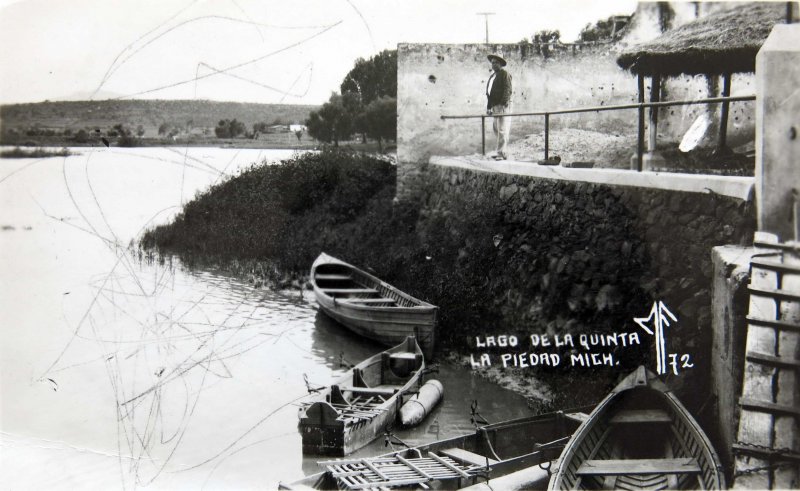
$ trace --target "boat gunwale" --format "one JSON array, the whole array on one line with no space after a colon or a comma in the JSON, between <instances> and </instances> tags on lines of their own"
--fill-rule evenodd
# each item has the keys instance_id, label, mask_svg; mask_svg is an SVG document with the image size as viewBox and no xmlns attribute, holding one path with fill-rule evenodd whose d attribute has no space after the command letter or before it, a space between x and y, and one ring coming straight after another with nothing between
<instances>
[{"instance_id":1,"label":"boat gunwale","mask_svg":"<svg viewBox=\"0 0 800 491\"><path fill-rule=\"evenodd\" d=\"M313 287L315 292L328 298L334 299L335 298L323 292L321 287L317 284L316 277L316 270L320 265L331 264L341 265L356 271L363 275L368 279L397 293L405 299L418 304L413 307L380 307L360 306L353 304L348 304L348 307L356 307L356 310L363 310L374 311L378 309L387 309L387 311L402 312L404 308L409 311L418 311L419 307L434 310L438 309L438 307L423 300L419 299L355 266L339 259L322 252L317 258L312 265L309 279Z\"/></svg>"}]
</instances>

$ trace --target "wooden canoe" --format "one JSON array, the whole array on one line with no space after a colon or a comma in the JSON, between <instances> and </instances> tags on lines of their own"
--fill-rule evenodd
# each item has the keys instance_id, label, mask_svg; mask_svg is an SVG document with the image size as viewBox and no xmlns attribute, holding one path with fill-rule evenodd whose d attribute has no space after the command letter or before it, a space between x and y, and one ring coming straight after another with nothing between
<instances>
[{"instance_id":1,"label":"wooden canoe","mask_svg":"<svg viewBox=\"0 0 800 491\"><path fill-rule=\"evenodd\" d=\"M388 346L394 346L401 342L408 336L415 336L427 360L432 359L435 339L435 331L437 315L437 307L409 295L371 275L347 263L323 253L314 262L311 269L310 279L319 307L328 315L354 332Z\"/></svg>"},{"instance_id":2,"label":"wooden canoe","mask_svg":"<svg viewBox=\"0 0 800 491\"><path fill-rule=\"evenodd\" d=\"M387 425L395 421L405 395L419 386L421 374L425 367L424 356L414 337L408 337L400 344L359 363L324 391L318 394L315 400L301 407L299 424L304 454L344 456L368 444L383 433Z\"/></svg>"},{"instance_id":3,"label":"wooden canoe","mask_svg":"<svg viewBox=\"0 0 800 491\"><path fill-rule=\"evenodd\" d=\"M685 407L653 373L640 366L637 370L625 378L596 408L573 436L562 452L557 468L549 482L549 490L601 489L723 489L725 485L721 464L707 437Z\"/></svg>"},{"instance_id":4,"label":"wooden canoe","mask_svg":"<svg viewBox=\"0 0 800 491\"><path fill-rule=\"evenodd\" d=\"M486 425L468 434L378 456L359 459L323 461L319 462L326 470L291 483L280 483L280 489L338 489L419 488L423 487L457 489L484 481L486 476L495 479L530 467L543 465L525 485L546 487L548 475L547 466L556 458L572 434L588 416L580 412L556 412Z\"/></svg>"}]
</instances>

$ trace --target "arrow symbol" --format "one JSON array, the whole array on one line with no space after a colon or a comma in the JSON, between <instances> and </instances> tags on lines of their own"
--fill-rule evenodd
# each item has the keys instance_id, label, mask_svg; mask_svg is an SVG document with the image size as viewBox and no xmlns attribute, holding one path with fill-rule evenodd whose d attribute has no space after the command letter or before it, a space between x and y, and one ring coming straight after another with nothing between
<instances>
[{"instance_id":1,"label":"arrow symbol","mask_svg":"<svg viewBox=\"0 0 800 491\"><path fill-rule=\"evenodd\" d=\"M662 301L654 302L648 317L634 318L634 321L646 332L650 335L655 335L656 354L657 362L657 373L660 374L666 373L666 342L664 334L664 327L670 327L670 318L673 322L677 322L677 318L667 308ZM654 329L649 328L647 323L652 323Z\"/></svg>"}]
</instances>

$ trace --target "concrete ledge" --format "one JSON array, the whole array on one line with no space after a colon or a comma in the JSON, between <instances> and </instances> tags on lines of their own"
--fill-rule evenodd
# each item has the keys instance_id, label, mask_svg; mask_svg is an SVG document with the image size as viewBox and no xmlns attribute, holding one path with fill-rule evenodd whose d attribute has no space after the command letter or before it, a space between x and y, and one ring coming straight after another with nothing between
<instances>
[{"instance_id":1,"label":"concrete ledge","mask_svg":"<svg viewBox=\"0 0 800 491\"><path fill-rule=\"evenodd\" d=\"M711 175L652 172L641 172L613 169L586 169L539 165L531 162L511 161L495 161L472 157L431 156L429 160L429 164L447 167L453 167L488 172L527 176L539 178L591 183L699 193L712 193L748 201L753 200L754 184L754 177L717 176Z\"/></svg>"}]
</instances>

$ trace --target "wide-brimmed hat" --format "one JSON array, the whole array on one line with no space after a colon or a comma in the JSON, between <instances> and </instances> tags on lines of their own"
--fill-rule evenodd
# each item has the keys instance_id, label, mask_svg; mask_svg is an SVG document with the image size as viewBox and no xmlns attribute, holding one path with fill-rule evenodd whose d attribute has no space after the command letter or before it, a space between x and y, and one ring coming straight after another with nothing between
<instances>
[{"instance_id":1,"label":"wide-brimmed hat","mask_svg":"<svg viewBox=\"0 0 800 491\"><path fill-rule=\"evenodd\" d=\"M501 66L505 67L507 63L505 59L497 54L491 54L487 56L487 57L490 62L494 60L497 60Z\"/></svg>"}]
</instances>

